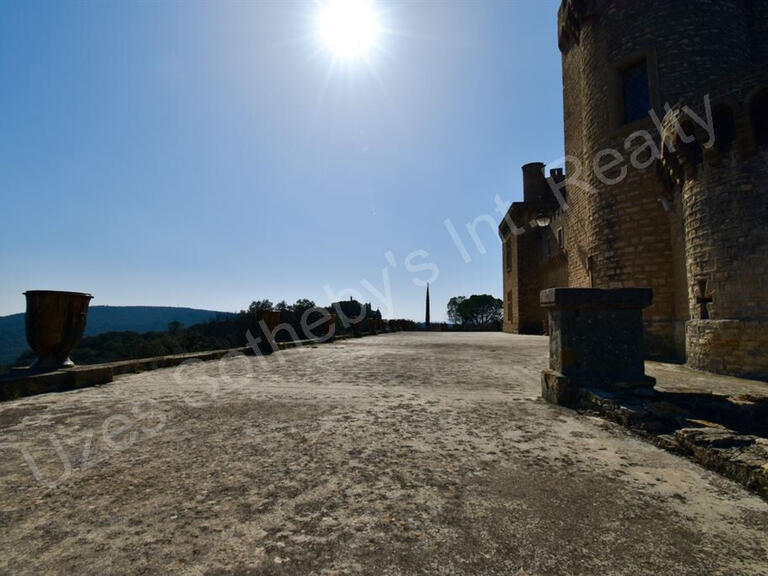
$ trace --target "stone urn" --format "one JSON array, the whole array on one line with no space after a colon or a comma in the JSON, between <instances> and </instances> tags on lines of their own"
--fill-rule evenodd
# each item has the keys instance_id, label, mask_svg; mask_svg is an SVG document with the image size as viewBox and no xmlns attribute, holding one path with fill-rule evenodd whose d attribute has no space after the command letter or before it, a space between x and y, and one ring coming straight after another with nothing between
<instances>
[{"instance_id":1,"label":"stone urn","mask_svg":"<svg viewBox=\"0 0 768 576\"><path fill-rule=\"evenodd\" d=\"M328 341L332 341L335 339L336 323L336 316L330 313L326 321L326 333L325 337Z\"/></svg>"},{"instance_id":2,"label":"stone urn","mask_svg":"<svg viewBox=\"0 0 768 576\"><path fill-rule=\"evenodd\" d=\"M38 358L32 368L38 370L53 370L74 365L69 356L81 340L84 332L89 305L92 295L85 293L41 290L25 291L26 303L26 311L25 320L27 341L31 349L37 354Z\"/></svg>"},{"instance_id":3,"label":"stone urn","mask_svg":"<svg viewBox=\"0 0 768 576\"><path fill-rule=\"evenodd\" d=\"M264 322L269 330L273 336L275 330L279 324L281 319L281 315L280 311L266 310L261 312L261 317Z\"/></svg>"},{"instance_id":4,"label":"stone urn","mask_svg":"<svg viewBox=\"0 0 768 576\"><path fill-rule=\"evenodd\" d=\"M262 332L263 338L259 346L259 347L263 355L268 355L274 352L278 347L275 338L275 332L281 320L281 312L273 310L265 310L261 312L261 319L264 325L262 328ZM266 325L266 331L264 328Z\"/></svg>"}]
</instances>

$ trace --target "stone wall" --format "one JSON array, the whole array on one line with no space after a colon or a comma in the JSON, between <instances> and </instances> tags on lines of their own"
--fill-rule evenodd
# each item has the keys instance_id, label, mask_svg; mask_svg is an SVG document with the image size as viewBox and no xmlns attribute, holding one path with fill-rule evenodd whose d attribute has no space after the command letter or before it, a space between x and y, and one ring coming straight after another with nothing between
<instances>
[{"instance_id":1,"label":"stone wall","mask_svg":"<svg viewBox=\"0 0 768 576\"><path fill-rule=\"evenodd\" d=\"M585 187L578 185L570 185L568 191L568 209L569 215L567 219L568 273L569 285L573 287L591 287L589 268L590 241L592 225L591 212L592 196ZM582 95L582 76L583 62L585 58L581 50L570 50L562 54L562 63L565 149L567 154L578 159L583 157L583 118ZM566 163L566 174L569 180L581 181L580 177L572 178L574 169Z\"/></svg>"},{"instance_id":2,"label":"stone wall","mask_svg":"<svg viewBox=\"0 0 768 576\"><path fill-rule=\"evenodd\" d=\"M503 331L530 334L541 334L547 331L547 316L544 309L539 306L540 292L546 288L567 286L567 259L558 239L558 232L563 227L563 214L550 186L553 178L560 178L556 173L548 179L543 175L544 164L534 163L523 166L524 202L513 203L499 227L499 233L502 240L503 252L504 317ZM550 219L549 225L542 227L536 224L537 216L545 216Z\"/></svg>"},{"instance_id":3,"label":"stone wall","mask_svg":"<svg viewBox=\"0 0 768 576\"><path fill-rule=\"evenodd\" d=\"M720 84L744 86L744 76L765 65L768 1L716 0L694 4L672 0L650 0L642 3L613 0L564 0L559 11L559 43L562 53L565 138L565 153L577 161L568 166L568 266L570 286L607 288L648 286L654 290L654 305L644 312L648 356L685 358L685 322L696 316L694 287L701 276L700 268L715 256L714 242L726 258L722 260L732 297L726 297L722 285L718 285L722 307L731 302L751 303L749 309L740 309L741 318L764 318L757 282L740 283L734 278L763 274L766 255L764 233L749 224L755 217L764 219L765 193L758 183L765 173L755 166L749 168L734 160L720 168L722 174L686 183L686 191L670 194L657 175L657 164L639 153L648 143L633 133L642 129L660 141L661 137L651 117L623 125L620 71L628 66L645 61L651 108L659 118L664 118L665 104L689 103L693 107ZM609 147L621 153L626 161L598 177L595 160ZM723 202L710 200L713 177L723 189ZM727 215L727 222L716 224L706 217L706 213ZM742 249L727 246L742 241ZM753 176L745 183L744 170Z\"/></svg>"},{"instance_id":4,"label":"stone wall","mask_svg":"<svg viewBox=\"0 0 768 576\"><path fill-rule=\"evenodd\" d=\"M705 2L594 0L563 0L558 15L558 41L562 57L567 206L552 204L550 228L527 228L523 235L510 235L503 222L499 230L515 259L504 273L505 331L534 331L543 320L536 298L537 291L554 286L606 288L652 287L654 304L644 311L646 357L687 360L694 366L716 371L768 378L768 354L757 354L768 319L768 154L750 123L749 105L768 84L768 0L709 0ZM647 81L649 114L625 123L622 72L640 65ZM541 192L536 175L542 164L524 166L525 202L514 204L508 215L525 228L541 207L536 203L553 201ZM715 120L717 146L710 146L709 137L690 123L690 110L706 121ZM686 133L697 136L693 143L677 142L668 134L670 118ZM552 254L551 236L563 229L565 248Z\"/></svg>"},{"instance_id":5,"label":"stone wall","mask_svg":"<svg viewBox=\"0 0 768 576\"><path fill-rule=\"evenodd\" d=\"M768 299L766 295L768 272L768 179L768 146L759 146L750 113L752 98L768 85L768 69L764 67L721 86L714 86L708 94L714 118L724 118L714 113L725 110L733 130L721 131L723 121L715 121L715 132L721 139L710 146L709 136L701 130L691 131L697 139L686 147L680 145L679 137L673 132L674 120L680 113L680 105L671 109L664 119L665 166L675 195L680 197L685 238L687 283L686 300L691 320L686 331L688 361L692 366L722 373L763 378L768 377L768 353L764 352L768 330ZM689 106L704 114L704 108L693 101Z\"/></svg>"},{"instance_id":6,"label":"stone wall","mask_svg":"<svg viewBox=\"0 0 768 576\"><path fill-rule=\"evenodd\" d=\"M713 300L707 304L709 316L714 319L737 318L768 318L768 192L768 150L746 159L736 157L736 151L714 163L701 163L695 176L685 182L683 189L688 276L690 280L688 288L688 302L692 319L699 317L699 279L706 282L706 295Z\"/></svg>"},{"instance_id":7,"label":"stone wall","mask_svg":"<svg viewBox=\"0 0 768 576\"><path fill-rule=\"evenodd\" d=\"M649 118L624 126L619 117L620 99L618 76L622 65L646 59L652 103L658 105L659 97L655 71L656 61L653 48L634 24L637 8L631 7L619 11L612 5L604 5L596 17L583 23L578 43L563 51L566 154L578 159L578 166L568 167L568 217L569 223L568 264L571 286L605 288L649 287L654 290L654 303L645 313L648 354L653 357L682 357L683 343L682 334L674 328L685 320L685 310L676 310L673 262L682 262L682 256L675 257L674 250L682 254L682 245L672 243L669 219L659 199L663 190L646 140L630 136L638 130L656 132ZM600 172L594 167L611 163L611 158L599 155L608 148L620 151L627 160L612 170ZM581 186L572 186L572 177L578 168ZM633 157L642 168L635 168L629 162ZM627 31L637 30L637 38Z\"/></svg>"},{"instance_id":8,"label":"stone wall","mask_svg":"<svg viewBox=\"0 0 768 576\"><path fill-rule=\"evenodd\" d=\"M766 379L768 341L768 322L762 321L718 320L690 320L686 327L688 347L688 365L693 368L719 373L736 375L749 378Z\"/></svg>"}]
</instances>

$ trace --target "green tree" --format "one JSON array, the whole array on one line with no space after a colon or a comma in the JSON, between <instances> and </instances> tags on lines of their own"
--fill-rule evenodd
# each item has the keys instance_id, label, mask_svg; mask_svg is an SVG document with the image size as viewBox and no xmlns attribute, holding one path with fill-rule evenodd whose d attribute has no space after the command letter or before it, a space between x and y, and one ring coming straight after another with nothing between
<instances>
[{"instance_id":1,"label":"green tree","mask_svg":"<svg viewBox=\"0 0 768 576\"><path fill-rule=\"evenodd\" d=\"M451 298L448 303L447 308L447 316L450 321L455 324L462 324L463 322L462 316L460 310L462 303L467 299L463 296L457 296Z\"/></svg>"},{"instance_id":2,"label":"green tree","mask_svg":"<svg viewBox=\"0 0 768 576\"><path fill-rule=\"evenodd\" d=\"M316 307L315 302L309 299L299 299L290 307L290 311L294 313L297 319L300 320L305 311Z\"/></svg>"},{"instance_id":3,"label":"green tree","mask_svg":"<svg viewBox=\"0 0 768 576\"><path fill-rule=\"evenodd\" d=\"M481 295L473 295L468 298L461 296L450 298L447 309L447 316L452 322L460 324L465 327L482 328L489 328L498 327L501 323L503 312L503 302L499 299L487 294Z\"/></svg>"},{"instance_id":4,"label":"green tree","mask_svg":"<svg viewBox=\"0 0 768 576\"><path fill-rule=\"evenodd\" d=\"M267 310L273 310L274 306L272 302L267 299L262 300L254 301L248 306L248 313L255 314Z\"/></svg>"}]
</instances>

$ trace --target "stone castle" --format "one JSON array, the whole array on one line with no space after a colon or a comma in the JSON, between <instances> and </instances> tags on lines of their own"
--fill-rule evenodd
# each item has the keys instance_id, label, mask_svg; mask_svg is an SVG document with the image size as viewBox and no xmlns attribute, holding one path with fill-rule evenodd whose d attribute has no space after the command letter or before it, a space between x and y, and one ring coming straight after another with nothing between
<instances>
[{"instance_id":1,"label":"stone castle","mask_svg":"<svg viewBox=\"0 0 768 576\"><path fill-rule=\"evenodd\" d=\"M498 227L503 244L504 330L521 333L546 333L546 315L539 302L540 291L552 287L652 287L654 303L643 312L645 353L648 358L683 360L696 369L766 379L768 370L768 0L710 0L703 2L672 0L563 0L558 13L558 40L562 58L565 147L565 169L545 173L543 163L523 165L523 202L514 202Z\"/></svg>"}]
</instances>

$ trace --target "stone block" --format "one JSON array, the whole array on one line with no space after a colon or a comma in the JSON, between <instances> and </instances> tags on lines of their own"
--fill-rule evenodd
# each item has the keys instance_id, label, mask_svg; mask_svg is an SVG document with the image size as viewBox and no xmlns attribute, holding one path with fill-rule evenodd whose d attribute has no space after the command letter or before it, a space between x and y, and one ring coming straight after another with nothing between
<instances>
[{"instance_id":1,"label":"stone block","mask_svg":"<svg viewBox=\"0 0 768 576\"><path fill-rule=\"evenodd\" d=\"M580 396L580 388L573 380L566 377L562 374L552 370L547 369L542 371L541 379L542 391L542 397L547 401L554 404L569 406L575 405L578 401Z\"/></svg>"},{"instance_id":2,"label":"stone block","mask_svg":"<svg viewBox=\"0 0 768 576\"><path fill-rule=\"evenodd\" d=\"M94 365L67 368L46 372L41 372L29 369L18 369L0 378L0 401L5 401L33 395L55 392L59 392L108 383L113 380L114 373L112 365Z\"/></svg>"},{"instance_id":3,"label":"stone block","mask_svg":"<svg viewBox=\"0 0 768 576\"><path fill-rule=\"evenodd\" d=\"M609 390L631 391L652 389L655 381L644 373L643 325L642 310L652 303L652 290L643 288L617 289L586 289L552 288L541 292L540 303L549 313L550 347L550 369L543 377L547 382L548 389L545 399L569 397L573 387L594 387ZM568 384L558 382L559 377L566 379Z\"/></svg>"}]
</instances>

